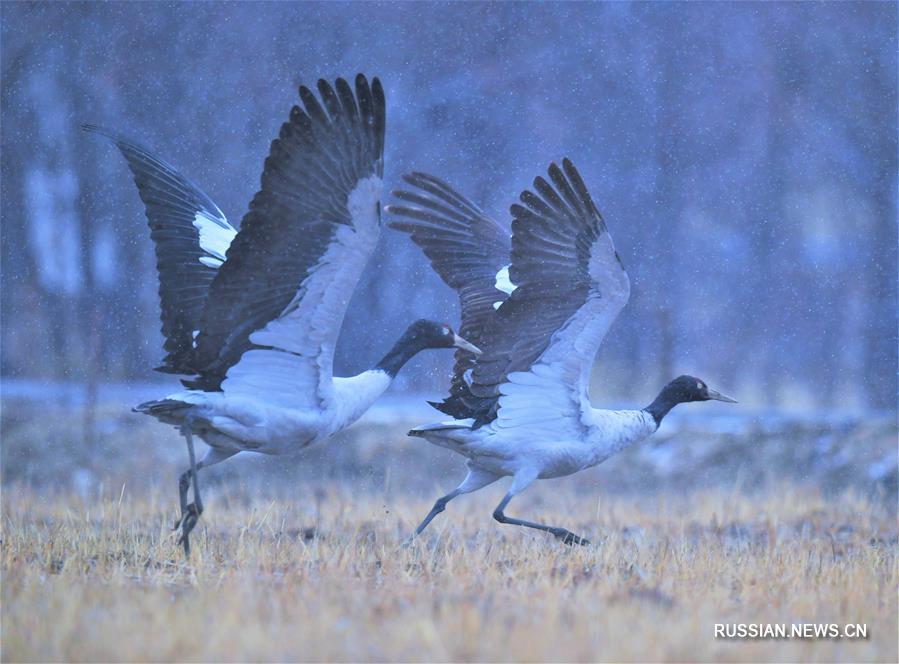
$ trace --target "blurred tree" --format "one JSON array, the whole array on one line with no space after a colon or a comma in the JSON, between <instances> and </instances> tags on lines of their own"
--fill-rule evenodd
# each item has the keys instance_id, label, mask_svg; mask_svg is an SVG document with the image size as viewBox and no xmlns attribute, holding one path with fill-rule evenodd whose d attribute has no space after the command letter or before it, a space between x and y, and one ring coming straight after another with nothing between
<instances>
[{"instance_id":1,"label":"blurred tree","mask_svg":"<svg viewBox=\"0 0 899 664\"><path fill-rule=\"evenodd\" d=\"M605 344L597 371L605 394L641 398L673 373L693 370L760 401L846 404L841 390L849 386L874 408L896 406L896 4L795 5L328 3L280 4L2 3L2 96L0 328L0 370L6 377L150 380L160 349L154 262L140 201L115 150L78 132L80 122L103 123L144 143L200 185L237 224L256 189L265 152L296 97L295 84L363 71L382 76L389 96L386 182L393 189L404 170L427 170L449 181L499 219L508 222L508 205L550 161L568 155L578 164L610 226L634 283L632 301ZM337 354L337 371L353 371L375 360L385 340L416 316L455 318L455 300L405 237L387 230L351 304ZM441 391L449 357L423 356L400 388Z\"/></svg>"}]
</instances>

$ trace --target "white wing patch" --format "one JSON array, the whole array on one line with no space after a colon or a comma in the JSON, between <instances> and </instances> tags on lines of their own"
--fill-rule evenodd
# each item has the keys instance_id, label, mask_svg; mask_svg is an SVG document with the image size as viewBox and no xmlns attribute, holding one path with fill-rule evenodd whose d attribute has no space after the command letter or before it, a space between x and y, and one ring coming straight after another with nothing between
<instances>
[{"instance_id":1,"label":"white wing patch","mask_svg":"<svg viewBox=\"0 0 899 664\"><path fill-rule=\"evenodd\" d=\"M259 399L286 408L301 408L315 405L315 393L318 382L318 373L308 358L284 351L264 349L251 349L243 354L239 362L228 370L226 379L222 384L222 390L229 396L242 396Z\"/></svg>"},{"instance_id":2,"label":"white wing patch","mask_svg":"<svg viewBox=\"0 0 899 664\"><path fill-rule=\"evenodd\" d=\"M193 223L198 232L200 246L209 256L200 257L200 262L207 267L217 268L221 266L226 257L227 251L237 232L235 229L221 219L216 218L205 211L198 211L195 215Z\"/></svg>"},{"instance_id":3,"label":"white wing patch","mask_svg":"<svg viewBox=\"0 0 899 664\"><path fill-rule=\"evenodd\" d=\"M529 371L509 373L507 381L500 386L499 410L494 425L501 428L512 428L562 420L570 420L576 413L569 388L562 379L564 368L558 363L549 364L539 363L532 366Z\"/></svg>"},{"instance_id":4,"label":"white wing patch","mask_svg":"<svg viewBox=\"0 0 899 664\"><path fill-rule=\"evenodd\" d=\"M495 288L500 291L505 293L511 295L517 286L511 282L509 275L509 269L511 265L506 265L497 272L495 279ZM494 309L498 309L501 305L502 301L493 302Z\"/></svg>"},{"instance_id":5,"label":"white wing patch","mask_svg":"<svg viewBox=\"0 0 899 664\"><path fill-rule=\"evenodd\" d=\"M210 268L217 269L224 263L221 259L204 256L199 257L199 262L205 266Z\"/></svg>"}]
</instances>

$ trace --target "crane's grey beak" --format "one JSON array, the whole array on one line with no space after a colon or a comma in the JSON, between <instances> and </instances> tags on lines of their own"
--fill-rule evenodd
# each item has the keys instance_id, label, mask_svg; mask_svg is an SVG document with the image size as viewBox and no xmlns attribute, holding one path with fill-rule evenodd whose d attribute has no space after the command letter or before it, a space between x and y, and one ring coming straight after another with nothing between
<instances>
[{"instance_id":1,"label":"crane's grey beak","mask_svg":"<svg viewBox=\"0 0 899 664\"><path fill-rule=\"evenodd\" d=\"M454 341L453 345L458 348L460 348L475 354L479 356L482 352L479 348L469 342L457 334L454 334Z\"/></svg>"},{"instance_id":2,"label":"crane's grey beak","mask_svg":"<svg viewBox=\"0 0 899 664\"><path fill-rule=\"evenodd\" d=\"M735 399L720 393L717 391L707 387L707 392L709 400L716 400L728 403L738 403Z\"/></svg>"}]
</instances>

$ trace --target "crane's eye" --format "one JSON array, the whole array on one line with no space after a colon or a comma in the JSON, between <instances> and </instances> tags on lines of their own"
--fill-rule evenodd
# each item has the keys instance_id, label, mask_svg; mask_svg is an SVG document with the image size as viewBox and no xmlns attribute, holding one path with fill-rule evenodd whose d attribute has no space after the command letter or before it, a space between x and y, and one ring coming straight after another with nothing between
<instances>
[{"instance_id":1,"label":"crane's eye","mask_svg":"<svg viewBox=\"0 0 899 664\"><path fill-rule=\"evenodd\" d=\"M700 390L704 389L704 385L700 382L697 383L697 388Z\"/></svg>"},{"instance_id":2,"label":"crane's eye","mask_svg":"<svg viewBox=\"0 0 899 664\"><path fill-rule=\"evenodd\" d=\"M445 326L443 327L442 328L442 333L445 337L446 336L451 334L451 330L449 327Z\"/></svg>"}]
</instances>

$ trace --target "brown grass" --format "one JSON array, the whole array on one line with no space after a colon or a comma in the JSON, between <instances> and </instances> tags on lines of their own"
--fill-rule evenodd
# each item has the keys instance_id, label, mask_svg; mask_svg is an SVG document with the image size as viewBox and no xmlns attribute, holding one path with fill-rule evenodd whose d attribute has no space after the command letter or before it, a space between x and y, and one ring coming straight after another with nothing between
<instances>
[{"instance_id":1,"label":"brown grass","mask_svg":"<svg viewBox=\"0 0 899 664\"><path fill-rule=\"evenodd\" d=\"M897 661L897 550L895 514L849 492L834 498L788 488L754 497L717 491L640 500L584 498L545 486L514 501L508 513L567 526L593 539L596 546L570 549L541 534L493 523L489 515L498 491L457 499L418 543L404 551L397 544L430 506L425 500L331 486L311 506L298 499L241 501L212 491L189 564L184 561L170 531L173 497L167 493L105 495L96 500L34 492L21 486L6 487L3 500L2 565L2 657L4 661L239 660L502 660L603 661L638 660ZM779 623L867 623L868 639L723 641L712 636L715 622Z\"/></svg>"}]
</instances>

